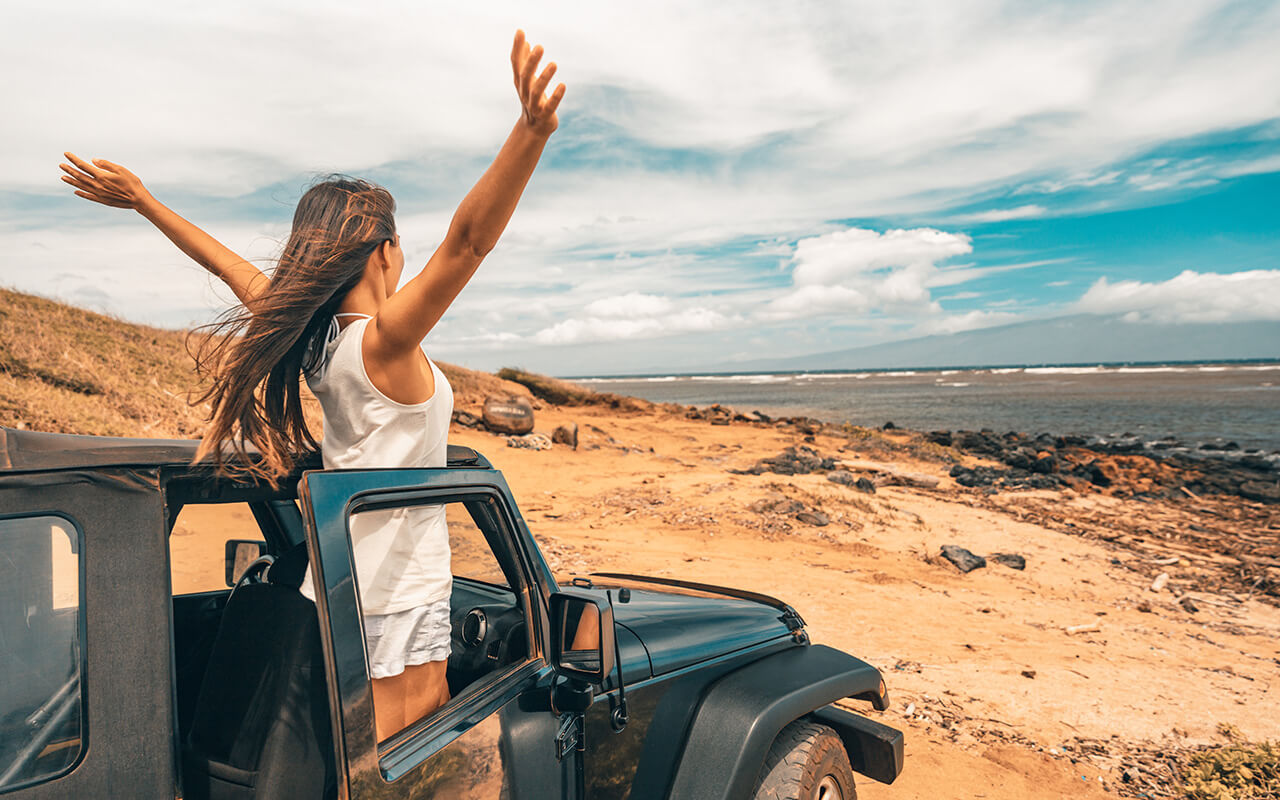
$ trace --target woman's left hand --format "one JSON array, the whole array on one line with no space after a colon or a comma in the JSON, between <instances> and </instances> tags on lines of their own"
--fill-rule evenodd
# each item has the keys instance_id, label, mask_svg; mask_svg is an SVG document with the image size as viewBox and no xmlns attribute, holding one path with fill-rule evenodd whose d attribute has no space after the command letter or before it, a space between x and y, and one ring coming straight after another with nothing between
<instances>
[{"instance_id":1,"label":"woman's left hand","mask_svg":"<svg viewBox=\"0 0 1280 800\"><path fill-rule=\"evenodd\" d=\"M559 84L549 98L545 95L545 91L556 71L556 64L552 62L537 76L537 68L544 51L540 44L530 49L523 30L517 30L515 37L511 58L516 87L522 103L524 122L537 133L548 137L558 126L556 110L565 92L565 84Z\"/></svg>"}]
</instances>

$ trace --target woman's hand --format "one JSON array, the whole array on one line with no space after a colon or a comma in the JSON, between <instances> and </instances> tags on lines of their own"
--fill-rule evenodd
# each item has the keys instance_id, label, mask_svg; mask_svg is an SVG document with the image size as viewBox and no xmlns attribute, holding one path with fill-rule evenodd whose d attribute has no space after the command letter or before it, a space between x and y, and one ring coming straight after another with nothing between
<instances>
[{"instance_id":1,"label":"woman's hand","mask_svg":"<svg viewBox=\"0 0 1280 800\"><path fill-rule=\"evenodd\" d=\"M535 132L547 137L556 130L558 123L556 110L565 92L565 84L559 84L549 98L544 93L557 69L554 61L548 64L541 75L537 75L537 68L544 51L540 44L530 49L523 30L517 30L511 56L515 84L522 104L523 121Z\"/></svg>"},{"instance_id":2,"label":"woman's hand","mask_svg":"<svg viewBox=\"0 0 1280 800\"><path fill-rule=\"evenodd\" d=\"M143 206L152 201L152 197L139 178L124 167L102 159L94 159L91 164L69 152L63 153L75 167L64 163L59 166L67 174L61 177L63 181L76 188L75 194L80 197L112 207L140 210Z\"/></svg>"}]
</instances>

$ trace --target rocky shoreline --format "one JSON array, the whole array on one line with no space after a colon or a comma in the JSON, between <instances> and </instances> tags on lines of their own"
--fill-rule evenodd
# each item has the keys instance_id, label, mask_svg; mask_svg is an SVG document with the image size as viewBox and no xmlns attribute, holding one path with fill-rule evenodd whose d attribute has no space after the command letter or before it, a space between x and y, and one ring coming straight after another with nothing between
<instances>
[{"instance_id":1,"label":"rocky shoreline","mask_svg":"<svg viewBox=\"0 0 1280 800\"><path fill-rule=\"evenodd\" d=\"M1179 496L1226 495L1269 504L1280 504L1280 453L1241 449L1235 442L1207 442L1195 446L1169 437L1148 442L1130 434L1113 437L1011 432L1001 434L989 429L921 432L902 429L889 422L878 430L909 442L915 440L935 445L956 461L949 474L961 486L995 491L1021 489L1074 489L1078 491L1100 491L1119 497L1168 498ZM702 407L685 407L684 417L717 425L748 424L791 429L803 435L865 433L871 429L836 424L805 416L773 418L758 411L744 412L719 404ZM996 462L998 466L960 463L962 454ZM784 457L781 470L767 464L761 470L788 473ZM812 466L799 465L799 472L812 471Z\"/></svg>"}]
</instances>

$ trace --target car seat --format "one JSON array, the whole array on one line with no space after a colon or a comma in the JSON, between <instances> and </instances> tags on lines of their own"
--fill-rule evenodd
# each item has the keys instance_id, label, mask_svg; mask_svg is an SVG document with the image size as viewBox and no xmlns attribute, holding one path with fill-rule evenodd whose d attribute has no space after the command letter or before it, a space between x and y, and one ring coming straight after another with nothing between
<instances>
[{"instance_id":1,"label":"car seat","mask_svg":"<svg viewBox=\"0 0 1280 800\"><path fill-rule=\"evenodd\" d=\"M277 798L327 798L337 794L329 706L317 613L314 604L298 592L303 570L293 568L300 559L305 570L306 548L301 544L284 554L267 572L267 582L240 582L228 599L198 697L191 729L183 748L183 787L185 800L273 800Z\"/></svg>"}]
</instances>

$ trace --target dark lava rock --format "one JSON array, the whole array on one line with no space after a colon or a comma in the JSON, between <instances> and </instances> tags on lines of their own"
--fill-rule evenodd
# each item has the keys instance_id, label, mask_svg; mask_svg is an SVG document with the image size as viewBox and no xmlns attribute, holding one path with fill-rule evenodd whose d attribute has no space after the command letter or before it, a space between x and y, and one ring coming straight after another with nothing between
<instances>
[{"instance_id":1,"label":"dark lava rock","mask_svg":"<svg viewBox=\"0 0 1280 800\"><path fill-rule=\"evenodd\" d=\"M1082 478L1097 486L1106 487L1111 485L1111 479L1104 471L1097 461L1091 461L1083 464L1079 464L1073 468L1072 473L1074 476Z\"/></svg>"},{"instance_id":2,"label":"dark lava rock","mask_svg":"<svg viewBox=\"0 0 1280 800\"><path fill-rule=\"evenodd\" d=\"M864 476L858 478L855 484L856 488L864 492L874 494L876 491L876 486L870 479Z\"/></svg>"},{"instance_id":3,"label":"dark lava rock","mask_svg":"<svg viewBox=\"0 0 1280 800\"><path fill-rule=\"evenodd\" d=\"M516 395L490 395L485 401L482 414L485 427L493 432L511 435L522 435L532 432L534 425L534 410L529 399Z\"/></svg>"},{"instance_id":4,"label":"dark lava rock","mask_svg":"<svg viewBox=\"0 0 1280 800\"><path fill-rule=\"evenodd\" d=\"M991 556L991 560L997 563L1016 570L1025 570L1026 564L1025 558L1021 555L1005 553L998 553Z\"/></svg>"},{"instance_id":5,"label":"dark lava rock","mask_svg":"<svg viewBox=\"0 0 1280 800\"><path fill-rule=\"evenodd\" d=\"M950 431L944 430L939 431L933 431L925 434L925 438L929 441L942 446L947 447L952 446L953 439Z\"/></svg>"},{"instance_id":6,"label":"dark lava rock","mask_svg":"<svg viewBox=\"0 0 1280 800\"><path fill-rule=\"evenodd\" d=\"M1051 474L1058 471L1058 463L1056 457L1048 453L1039 453L1030 468L1032 472L1044 475Z\"/></svg>"},{"instance_id":7,"label":"dark lava rock","mask_svg":"<svg viewBox=\"0 0 1280 800\"><path fill-rule=\"evenodd\" d=\"M986 567L986 560L982 557L976 555L964 548L952 545L944 545L941 549L941 556L949 561L964 573L970 572L976 569Z\"/></svg>"},{"instance_id":8,"label":"dark lava rock","mask_svg":"<svg viewBox=\"0 0 1280 800\"><path fill-rule=\"evenodd\" d=\"M1034 452L1026 448L1018 448L1006 452L1003 456L1003 461L1008 465L1017 469L1026 470L1030 470L1034 462L1036 455Z\"/></svg>"},{"instance_id":9,"label":"dark lava rock","mask_svg":"<svg viewBox=\"0 0 1280 800\"><path fill-rule=\"evenodd\" d=\"M896 425L891 421L887 421L882 425L882 430L892 430L896 429Z\"/></svg>"},{"instance_id":10,"label":"dark lava rock","mask_svg":"<svg viewBox=\"0 0 1280 800\"><path fill-rule=\"evenodd\" d=\"M854 486L857 482L857 477L850 472L845 470L838 470L827 473L827 479L831 482L846 486Z\"/></svg>"},{"instance_id":11,"label":"dark lava rock","mask_svg":"<svg viewBox=\"0 0 1280 800\"><path fill-rule=\"evenodd\" d=\"M797 521L810 525L820 527L827 526L830 522L829 518L823 512L816 510L798 512L795 517Z\"/></svg>"},{"instance_id":12,"label":"dark lava rock","mask_svg":"<svg viewBox=\"0 0 1280 800\"><path fill-rule=\"evenodd\" d=\"M787 497L778 492L771 492L763 498L751 504L748 510L759 513L793 514L804 510L804 505L798 501Z\"/></svg>"},{"instance_id":13,"label":"dark lava rock","mask_svg":"<svg viewBox=\"0 0 1280 800\"><path fill-rule=\"evenodd\" d=\"M993 468L980 466L971 468L956 465L950 470L949 474L960 486L973 487L990 486L1004 473Z\"/></svg>"},{"instance_id":14,"label":"dark lava rock","mask_svg":"<svg viewBox=\"0 0 1280 800\"><path fill-rule=\"evenodd\" d=\"M785 475L807 474L832 470L836 467L835 459L822 456L811 447L801 445L788 448L778 455L760 460L751 469L742 471L729 470L738 474L761 474L769 472Z\"/></svg>"},{"instance_id":15,"label":"dark lava rock","mask_svg":"<svg viewBox=\"0 0 1280 800\"><path fill-rule=\"evenodd\" d=\"M1258 455L1247 455L1240 458L1238 462L1240 466L1259 471L1270 471L1276 468L1276 463L1266 457Z\"/></svg>"}]
</instances>

